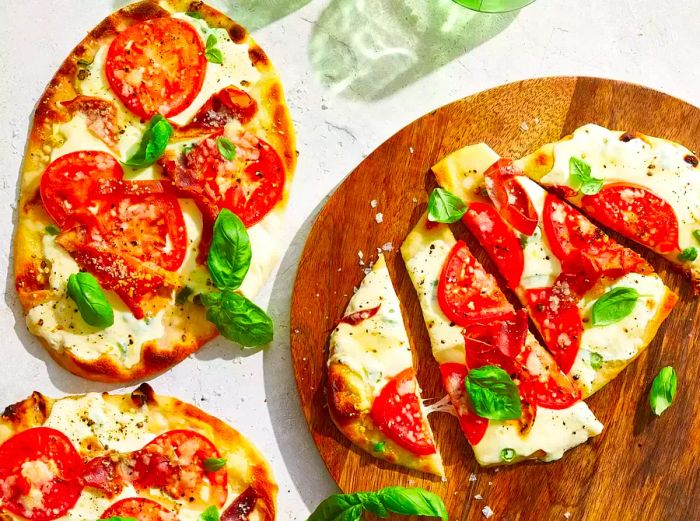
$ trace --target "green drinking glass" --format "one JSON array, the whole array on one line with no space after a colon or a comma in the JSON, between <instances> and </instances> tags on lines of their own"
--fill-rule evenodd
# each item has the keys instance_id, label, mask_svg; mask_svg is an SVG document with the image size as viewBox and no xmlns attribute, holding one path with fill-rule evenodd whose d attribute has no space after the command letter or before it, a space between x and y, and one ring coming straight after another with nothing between
<instances>
[{"instance_id":1,"label":"green drinking glass","mask_svg":"<svg viewBox=\"0 0 700 521\"><path fill-rule=\"evenodd\" d=\"M535 1L533 0L452 0L460 5L476 11L490 13L500 13L519 9Z\"/></svg>"}]
</instances>

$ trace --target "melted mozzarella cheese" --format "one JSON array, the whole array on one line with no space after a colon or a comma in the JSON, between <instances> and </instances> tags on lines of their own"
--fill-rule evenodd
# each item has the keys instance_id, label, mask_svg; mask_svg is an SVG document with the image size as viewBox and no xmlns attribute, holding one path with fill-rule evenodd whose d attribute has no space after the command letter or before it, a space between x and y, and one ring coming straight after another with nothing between
<instances>
[{"instance_id":1,"label":"melted mozzarella cheese","mask_svg":"<svg viewBox=\"0 0 700 521\"><path fill-rule=\"evenodd\" d=\"M553 144L554 163L551 171L540 179L545 184L572 185L568 169L571 156L581 158L591 166L591 176L605 180L605 184L621 182L645 187L671 205L678 221L680 249L700 246L691 234L700 228L700 171L683 159L692 153L683 146L664 140L646 136L642 139L632 139L626 142L619 140L623 132L609 130L590 123L576 130L570 139ZM692 264L700 267L700 256ZM676 252L668 257L676 261Z\"/></svg>"},{"instance_id":2,"label":"melted mozzarella cheese","mask_svg":"<svg viewBox=\"0 0 700 521\"><path fill-rule=\"evenodd\" d=\"M328 364L335 363L343 364L365 378L374 391L375 397L390 379L405 369L412 367L412 358L409 342L401 314L399 300L394 290L384 257L380 256L351 299L345 312L346 316L361 310L368 310L379 306L377 313L355 325L341 322L331 334Z\"/></svg>"},{"instance_id":3,"label":"melted mozzarella cheese","mask_svg":"<svg viewBox=\"0 0 700 521\"><path fill-rule=\"evenodd\" d=\"M90 393L78 398L67 398L56 401L44 426L53 428L62 432L73 442L76 447L81 447L84 440L97 439L105 450L114 450L118 452L130 452L140 449L155 437L149 431L149 416L138 410L123 411L115 405L108 402L98 393Z\"/></svg>"},{"instance_id":4,"label":"melted mozzarella cheese","mask_svg":"<svg viewBox=\"0 0 700 521\"><path fill-rule=\"evenodd\" d=\"M197 257L199 253L199 249L203 225L202 215L194 202L189 199L180 199L179 203L182 211L186 229L187 237L187 249L185 258L178 272L182 277L186 284L192 291L192 296L212 290L213 286L207 268L203 265L197 263Z\"/></svg>"},{"instance_id":5,"label":"melted mozzarella cheese","mask_svg":"<svg viewBox=\"0 0 700 521\"><path fill-rule=\"evenodd\" d=\"M228 86L241 87L242 83L253 83L258 81L260 74L251 61L248 53L249 48L246 44L240 45L233 42L225 29L212 28L203 20L190 17L182 13L175 13L172 17L183 20L192 25L197 30L204 44L211 34L216 38L216 46L221 52L223 56L223 64L218 64L207 61L204 81L201 90L191 104L182 112L168 119L175 124L181 126L188 124L210 97Z\"/></svg>"},{"instance_id":6,"label":"melted mozzarella cheese","mask_svg":"<svg viewBox=\"0 0 700 521\"><path fill-rule=\"evenodd\" d=\"M251 246L252 257L249 270L240 288L241 293L249 298L253 298L261 289L269 277L279 258L279 234L284 224L284 207L279 205L274 208L260 221L247 229Z\"/></svg>"},{"instance_id":7,"label":"melted mozzarella cheese","mask_svg":"<svg viewBox=\"0 0 700 521\"><path fill-rule=\"evenodd\" d=\"M473 447L477 461L482 465L494 465L503 463L501 452L505 449L513 449L517 457L527 457L542 453L539 459L550 461L560 459L566 451L584 442L589 438L602 432L603 427L583 401L579 401L567 409L557 410L537 407L536 419L528 433L523 436L520 432L518 421L491 421L482 440Z\"/></svg>"},{"instance_id":8,"label":"melted mozzarella cheese","mask_svg":"<svg viewBox=\"0 0 700 521\"><path fill-rule=\"evenodd\" d=\"M645 346L648 326L658 312L666 292L663 282L657 275L645 275L630 273L620 278L606 290L608 292L617 287L633 288L641 295L631 313L620 321L602 326L593 326L591 322L591 310L598 298L584 297L578 304L584 325L584 329L581 338L581 346L570 374L576 377L580 386L590 391L597 372L591 365L591 353L597 354L603 364L611 362L627 362L635 358Z\"/></svg>"}]
</instances>

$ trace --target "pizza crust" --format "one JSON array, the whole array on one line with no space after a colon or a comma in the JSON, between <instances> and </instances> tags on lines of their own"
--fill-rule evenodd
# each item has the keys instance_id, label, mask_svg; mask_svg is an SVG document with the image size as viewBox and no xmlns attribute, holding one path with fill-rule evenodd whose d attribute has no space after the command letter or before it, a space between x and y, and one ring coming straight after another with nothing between
<instances>
[{"instance_id":1,"label":"pizza crust","mask_svg":"<svg viewBox=\"0 0 700 521\"><path fill-rule=\"evenodd\" d=\"M283 222L282 215L287 203L296 157L294 134L290 115L284 101L282 86L272 65L263 51L252 39L245 29L218 11L201 2L185 0L146 0L127 6L104 19L75 48L60 67L37 104L27 146L20 183L19 215L14 244L14 263L16 286L25 315L38 304L54 300L61 295L48 285L51 265L45 256L42 241L46 227L53 223L43 208L39 194L39 181L44 170L49 163L52 149L59 145L54 136L54 125L70 121L70 113L59 104L80 94L76 86L83 62L90 62L99 48L108 43L126 27L149 19L168 15L173 12L198 11L211 27L225 28L234 42L248 45L251 62L260 74L260 80L246 89L258 101L258 113L246 127L268 142L278 152L286 171L285 191L282 199L264 220L254 226L267 226L263 238L279 236ZM206 320L206 313L203 307L189 301L180 306L173 304L166 308L165 333L160 338L142 343L139 363L127 366L110 352L93 357L81 356L67 349L52 347L45 338L38 337L52 357L67 370L89 379L108 382L123 382L146 378L169 368L181 361L217 335L216 327ZM272 240L273 246L258 254L254 253L249 277L244 283L243 292L250 298L254 297L271 274L279 258L278 240Z\"/></svg>"},{"instance_id":2,"label":"pizza crust","mask_svg":"<svg viewBox=\"0 0 700 521\"><path fill-rule=\"evenodd\" d=\"M80 400L90 396L101 399L123 412L141 414L148 418L149 433L154 437L170 430L185 429L197 432L212 441L222 456L230 462L235 461L236 465L227 465L230 489L239 493L251 486L259 496L254 510L262 521L271 521L275 520L277 487L269 464L253 444L228 424L194 406L172 397L156 395L148 384L143 384L129 394L74 395L59 399L49 398L36 391L26 399L7 407L0 417L0 444L19 432L44 425L56 405L61 402ZM102 456L107 453L98 440L91 438L87 444L87 438L83 448L77 447L84 459ZM19 520L24 519L8 514L0 514L0 519Z\"/></svg>"}]
</instances>

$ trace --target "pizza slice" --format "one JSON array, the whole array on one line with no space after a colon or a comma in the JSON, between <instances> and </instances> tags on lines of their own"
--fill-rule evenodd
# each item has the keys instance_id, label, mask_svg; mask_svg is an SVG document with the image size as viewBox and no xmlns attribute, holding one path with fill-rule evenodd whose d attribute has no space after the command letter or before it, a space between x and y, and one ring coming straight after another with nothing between
<instances>
[{"instance_id":1,"label":"pizza slice","mask_svg":"<svg viewBox=\"0 0 700 521\"><path fill-rule=\"evenodd\" d=\"M696 293L700 293L700 172L698 156L677 143L636 133L614 131L591 124L579 128L572 134L557 142L549 144L515 163L528 176L561 195L578 207L591 218L663 256L690 276Z\"/></svg>"},{"instance_id":2,"label":"pizza slice","mask_svg":"<svg viewBox=\"0 0 700 521\"><path fill-rule=\"evenodd\" d=\"M561 369L573 379L585 398L605 385L638 356L652 340L661 324L678 299L642 257L617 243L575 209L522 174L510 160L502 159L484 143L459 149L432 168L439 184L469 205L463 221L492 259L508 284L526 308Z\"/></svg>"},{"instance_id":3,"label":"pizza slice","mask_svg":"<svg viewBox=\"0 0 700 521\"><path fill-rule=\"evenodd\" d=\"M402 244L401 251L407 269L417 293L431 342L434 357L439 364L444 384L458 415L462 429L480 465L493 465L531 459L550 461L561 458L565 452L601 432L603 427L581 399L581 393L572 380L561 371L556 362L528 330L527 316L522 310L516 311L498 287L495 278L486 272L462 241L456 241L447 225L429 222L424 215ZM486 372L486 381L498 374L516 384L521 411L505 416L499 407L485 415L475 404L480 398L476 392L468 391L469 379L481 372Z\"/></svg>"},{"instance_id":4,"label":"pizza slice","mask_svg":"<svg viewBox=\"0 0 700 521\"><path fill-rule=\"evenodd\" d=\"M375 457L406 467L444 476L444 470L421 399L420 389L415 375L410 344L404 324L398 298L394 290L384 258L381 254L351 299L344 316L331 334L329 345L327 398L332 419L344 435L356 445Z\"/></svg>"},{"instance_id":5,"label":"pizza slice","mask_svg":"<svg viewBox=\"0 0 700 521\"><path fill-rule=\"evenodd\" d=\"M252 443L227 424L191 405L170 397L156 395L146 383L129 394L116 395L94 393L53 399L36 392L24 401L8 406L0 417L0 519L40 521L64 520L133 519L139 521L165 521L215 519L234 521L274 521L277 486L268 463Z\"/></svg>"}]
</instances>

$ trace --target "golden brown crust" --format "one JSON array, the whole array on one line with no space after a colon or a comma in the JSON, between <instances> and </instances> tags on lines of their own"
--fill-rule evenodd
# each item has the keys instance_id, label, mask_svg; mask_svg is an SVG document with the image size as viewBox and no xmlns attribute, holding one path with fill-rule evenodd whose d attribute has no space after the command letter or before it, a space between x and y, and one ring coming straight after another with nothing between
<instances>
[{"instance_id":1,"label":"golden brown crust","mask_svg":"<svg viewBox=\"0 0 700 521\"><path fill-rule=\"evenodd\" d=\"M148 384L143 384L129 394L113 395L106 393L101 394L104 400L119 407L121 411L131 410L138 411L151 418L157 418L158 432L151 432L155 435L175 429L186 429L198 432L213 442L223 457L236 462L245 461L247 468L228 468L229 482L234 490L243 491L249 486L255 490L259 498L256 504L255 510L263 521L271 521L275 520L277 487L270 466L254 445L228 424L194 406L172 397L156 395ZM0 417L0 444L14 435L24 430L43 425L57 402L64 400L77 400L86 395L69 396L59 400L47 397L36 391L29 398L7 407ZM99 457L107 452L103 450L92 446L88 457ZM6 519L20 519L10 516Z\"/></svg>"},{"instance_id":2,"label":"golden brown crust","mask_svg":"<svg viewBox=\"0 0 700 521\"><path fill-rule=\"evenodd\" d=\"M39 178L49 162L51 150L56 145L53 125L70 120L70 109L62 106L62 102L72 100L81 94L76 87L81 78L90 73L84 64L92 61L98 49L109 42L128 26L153 18L168 16L172 12L198 11L210 26L224 28L237 43L250 45L252 63L260 73L260 80L247 91L258 101L258 110L252 131L267 141L280 155L286 170L286 189L282 200L274 210L281 211L286 205L296 160L294 134L290 115L285 104L282 87L273 66L245 29L218 11L201 2L185 0L145 0L127 6L109 16L95 27L74 49L61 65L37 104L22 169L18 224L14 241L16 290L25 313L35 306L56 297L49 284L50 264L44 256L42 241L45 227L53 223L42 207L39 192ZM44 338L40 339L53 358L69 371L89 379L110 382L126 382L144 378L166 370L185 358L217 334L216 328L206 320L202 307L188 302L183 306L172 306L168 311L171 316L166 337L143 344L141 361L128 367L106 354L94 359L85 359L68 350L53 348ZM273 265L277 258L257 260ZM270 273L272 265L261 272Z\"/></svg>"}]
</instances>

